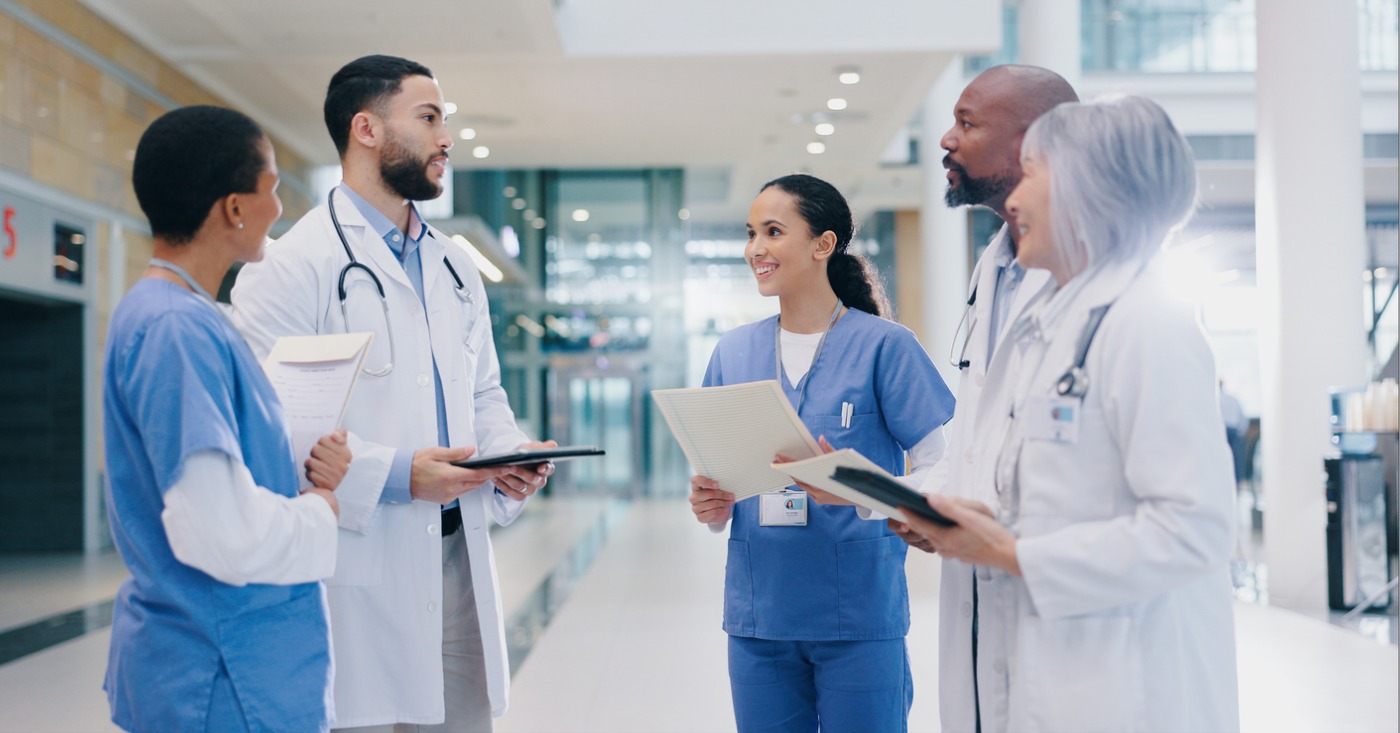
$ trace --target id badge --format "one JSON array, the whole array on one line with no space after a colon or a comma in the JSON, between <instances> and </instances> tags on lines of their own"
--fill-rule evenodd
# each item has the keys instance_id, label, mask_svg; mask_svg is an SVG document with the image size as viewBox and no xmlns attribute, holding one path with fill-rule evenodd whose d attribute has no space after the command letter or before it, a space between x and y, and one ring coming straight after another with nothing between
<instances>
[{"instance_id":1,"label":"id badge","mask_svg":"<svg viewBox=\"0 0 1400 733\"><path fill-rule=\"evenodd\" d=\"M1024 406L1018 413L1018 417L1025 416L1026 422L1026 434L1028 438L1071 444L1078 442L1082 402L1079 398L1055 396L1028 398Z\"/></svg>"},{"instance_id":2,"label":"id badge","mask_svg":"<svg viewBox=\"0 0 1400 733\"><path fill-rule=\"evenodd\" d=\"M760 526L807 526L808 493L802 491L786 490L760 494Z\"/></svg>"}]
</instances>

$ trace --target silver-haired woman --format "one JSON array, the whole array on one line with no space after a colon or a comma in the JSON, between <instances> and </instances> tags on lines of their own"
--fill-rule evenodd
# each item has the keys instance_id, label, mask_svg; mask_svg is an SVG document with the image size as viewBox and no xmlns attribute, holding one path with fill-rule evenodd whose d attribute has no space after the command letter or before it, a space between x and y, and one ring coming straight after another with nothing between
<instances>
[{"instance_id":1,"label":"silver-haired woman","mask_svg":"<svg viewBox=\"0 0 1400 733\"><path fill-rule=\"evenodd\" d=\"M971 658L943 657L941 675L976 675L975 693L941 701L945 721L973 721L983 731L1226 731L1239 729L1234 635L1228 563L1233 545L1233 486L1229 450L1221 437L1213 354L1190 305L1176 300L1162 279L1159 254L1165 238L1189 216L1195 199L1195 170L1188 145L1159 106L1141 97L1118 97L1087 104L1062 104L1035 122L1024 137L1023 179L1006 204L1019 232L1018 259L1023 266L1049 270L1054 279L1012 329L1015 348L998 349L972 426L976 480L996 486L997 507L933 496L929 503L959 523L949 530L910 519L948 561L976 565L975 592L961 610L978 616Z\"/></svg>"}]
</instances>

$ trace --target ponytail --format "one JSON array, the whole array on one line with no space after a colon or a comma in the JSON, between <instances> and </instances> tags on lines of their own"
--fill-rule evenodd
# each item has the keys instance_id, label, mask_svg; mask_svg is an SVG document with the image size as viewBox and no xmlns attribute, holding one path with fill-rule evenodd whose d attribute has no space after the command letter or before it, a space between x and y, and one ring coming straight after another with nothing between
<instances>
[{"instance_id":1,"label":"ponytail","mask_svg":"<svg viewBox=\"0 0 1400 733\"><path fill-rule=\"evenodd\" d=\"M849 252L847 248L839 247L828 261L828 279L838 298L847 306L883 318L890 318L890 306L883 283L868 259L860 255Z\"/></svg>"},{"instance_id":2,"label":"ponytail","mask_svg":"<svg viewBox=\"0 0 1400 733\"><path fill-rule=\"evenodd\" d=\"M883 283L869 261L863 256L849 252L849 245L855 233L854 221L847 201L831 184L810 175L792 174L768 182L759 191L775 187L795 197L800 215L807 221L811 235L815 237L830 230L837 238L834 251L828 261L827 274L831 287L843 304L882 318L889 318L891 311Z\"/></svg>"}]
</instances>

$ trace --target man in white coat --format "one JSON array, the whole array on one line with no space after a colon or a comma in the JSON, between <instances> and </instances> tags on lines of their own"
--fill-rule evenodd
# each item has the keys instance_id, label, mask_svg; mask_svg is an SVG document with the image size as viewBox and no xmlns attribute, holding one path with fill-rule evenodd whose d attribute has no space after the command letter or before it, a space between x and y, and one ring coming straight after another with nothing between
<instances>
[{"instance_id":1,"label":"man in white coat","mask_svg":"<svg viewBox=\"0 0 1400 733\"><path fill-rule=\"evenodd\" d=\"M371 55L345 65L331 80L325 103L326 124L341 156L344 178L327 199L267 249L265 260L242 270L232 294L235 322L261 358L280 336L368 331L375 334L344 418L355 457L337 495L341 504L339 548L335 575L327 581L335 666L334 702L337 727L389 730L489 731L506 706L509 679L499 592L487 523L509 524L554 469L551 464L503 469L466 469L453 464L471 457L553 444L531 442L518 428L501 384L486 295L480 275L464 251L423 221L412 202L440 196L452 137L444 125L446 103L429 69L407 59Z\"/></svg>"},{"instance_id":2,"label":"man in white coat","mask_svg":"<svg viewBox=\"0 0 1400 733\"><path fill-rule=\"evenodd\" d=\"M941 139L948 182L945 201L949 207L980 204L1012 224L1004 203L1021 179L1020 155L1022 138L1032 122L1057 104L1079 100L1071 86L1060 75L1040 67L1010 65L988 68L966 87L954 108L954 124ZM967 438L978 433L975 419L985 377L992 355L1028 302L1050 279L1044 270L1025 271L1017 264L1015 227L1003 225L972 270L963 340L952 350L961 373L945 456L926 476L921 492L975 499L994 507L996 497L972 496L968 475L978 450L988 450ZM944 731L977 731L976 638L978 606L973 565L944 559L941 577L939 635L941 720ZM891 519L890 526L913 547L932 552L929 542L903 524Z\"/></svg>"}]
</instances>

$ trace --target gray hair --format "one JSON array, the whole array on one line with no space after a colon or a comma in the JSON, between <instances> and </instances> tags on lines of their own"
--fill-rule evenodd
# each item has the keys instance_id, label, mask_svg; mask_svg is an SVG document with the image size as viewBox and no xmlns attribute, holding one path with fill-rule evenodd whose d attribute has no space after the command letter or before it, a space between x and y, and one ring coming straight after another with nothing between
<instances>
[{"instance_id":1,"label":"gray hair","mask_svg":"<svg viewBox=\"0 0 1400 733\"><path fill-rule=\"evenodd\" d=\"M1196 178L1192 150L1161 107L1153 101L1137 96L1115 95L1084 103L1063 103L1041 117L1026 131L1021 155L1037 158L1050 173L1051 228L1057 252L1070 273L1076 274L1101 261L1120 258L1145 260L1160 249L1168 235L1185 223L1195 208Z\"/></svg>"}]
</instances>

